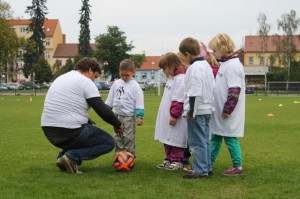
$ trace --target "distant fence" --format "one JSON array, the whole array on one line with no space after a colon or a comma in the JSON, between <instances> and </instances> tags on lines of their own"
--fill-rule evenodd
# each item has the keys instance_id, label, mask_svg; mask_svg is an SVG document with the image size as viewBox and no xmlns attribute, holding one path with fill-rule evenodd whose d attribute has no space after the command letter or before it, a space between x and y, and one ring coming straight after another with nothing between
<instances>
[{"instance_id":1,"label":"distant fence","mask_svg":"<svg viewBox=\"0 0 300 199\"><path fill-rule=\"evenodd\" d=\"M267 85L267 90L266 88L267 93L271 94L273 93L278 95L281 94L295 94L299 95L300 93L300 82L268 82Z\"/></svg>"},{"instance_id":2,"label":"distant fence","mask_svg":"<svg viewBox=\"0 0 300 199\"><path fill-rule=\"evenodd\" d=\"M42 88L40 89L21 90L17 90L19 89L11 90L0 90L0 95L9 95L11 96L16 95L14 96L23 95L33 95L31 96L40 95L46 95L48 88ZM157 87L150 88L144 91L144 95L161 96L162 96L163 92L164 89L162 85L161 86L159 90ZM107 95L109 91L110 90L101 90L99 91L101 95Z\"/></svg>"}]
</instances>

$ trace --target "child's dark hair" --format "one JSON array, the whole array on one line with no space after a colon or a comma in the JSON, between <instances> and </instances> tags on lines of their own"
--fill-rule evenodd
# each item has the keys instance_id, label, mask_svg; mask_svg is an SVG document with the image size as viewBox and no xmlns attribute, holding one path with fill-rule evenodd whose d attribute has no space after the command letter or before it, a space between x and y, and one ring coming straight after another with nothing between
<instances>
[{"instance_id":1,"label":"child's dark hair","mask_svg":"<svg viewBox=\"0 0 300 199\"><path fill-rule=\"evenodd\" d=\"M162 56L159 61L159 67L164 70L167 76L172 76L174 71L175 71L180 67L184 65L182 63L178 56L174 53L169 52Z\"/></svg>"},{"instance_id":2,"label":"child's dark hair","mask_svg":"<svg viewBox=\"0 0 300 199\"><path fill-rule=\"evenodd\" d=\"M198 56L200 53L200 49L199 42L195 39L190 37L186 37L188 38L183 39L180 44L179 46L179 50L185 57L187 54L188 53L194 56Z\"/></svg>"},{"instance_id":3,"label":"child's dark hair","mask_svg":"<svg viewBox=\"0 0 300 199\"><path fill-rule=\"evenodd\" d=\"M120 62L119 70L126 71L134 71L135 69L135 65L133 61L129 59L125 59Z\"/></svg>"},{"instance_id":4,"label":"child's dark hair","mask_svg":"<svg viewBox=\"0 0 300 199\"><path fill-rule=\"evenodd\" d=\"M97 73L101 74L101 68L99 62L94 58L88 57L84 57L82 58L76 63L74 68L75 70L79 70L83 72L85 72L89 71L90 68L93 72L99 72Z\"/></svg>"}]
</instances>

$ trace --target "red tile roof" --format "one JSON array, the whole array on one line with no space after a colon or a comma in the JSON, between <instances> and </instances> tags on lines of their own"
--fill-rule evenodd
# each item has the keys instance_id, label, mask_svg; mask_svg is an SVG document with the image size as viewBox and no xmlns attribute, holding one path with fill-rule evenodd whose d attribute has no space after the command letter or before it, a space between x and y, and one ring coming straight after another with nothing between
<instances>
[{"instance_id":1,"label":"red tile roof","mask_svg":"<svg viewBox=\"0 0 300 199\"><path fill-rule=\"evenodd\" d=\"M159 65L158 67L159 60L161 56L146 56L146 60L140 68L136 70L160 70Z\"/></svg>"},{"instance_id":2,"label":"red tile roof","mask_svg":"<svg viewBox=\"0 0 300 199\"><path fill-rule=\"evenodd\" d=\"M54 32L59 20L57 19L46 19L44 22L44 28L46 36L46 37L50 37L53 36ZM29 25L31 22L31 20L27 19L12 19L8 20L11 26L18 25L20 25L29 26Z\"/></svg>"},{"instance_id":3,"label":"red tile roof","mask_svg":"<svg viewBox=\"0 0 300 199\"><path fill-rule=\"evenodd\" d=\"M248 53L255 52L260 52L262 51L261 47L262 37L258 36L245 36L245 45L244 52ZM276 46L274 42L273 41L279 36L272 35L273 36L268 36L267 41L267 48L266 52L277 52ZM293 43L296 44L297 51L300 51L300 37L299 40L297 36L294 36L293 39ZM284 38L284 36L280 36L279 35L280 39Z\"/></svg>"},{"instance_id":4,"label":"red tile roof","mask_svg":"<svg viewBox=\"0 0 300 199\"><path fill-rule=\"evenodd\" d=\"M67 43L63 44L58 44L58 45L55 52L53 56L53 58L74 58L78 53L78 44L76 43ZM93 50L96 50L96 44L90 44Z\"/></svg>"}]
</instances>

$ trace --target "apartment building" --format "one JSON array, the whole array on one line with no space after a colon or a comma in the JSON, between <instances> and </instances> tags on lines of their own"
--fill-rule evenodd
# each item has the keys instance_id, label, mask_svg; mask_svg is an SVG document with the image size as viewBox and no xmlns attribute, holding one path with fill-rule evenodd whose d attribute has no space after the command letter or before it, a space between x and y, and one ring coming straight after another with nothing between
<instances>
[{"instance_id":1,"label":"apartment building","mask_svg":"<svg viewBox=\"0 0 300 199\"><path fill-rule=\"evenodd\" d=\"M62 34L62 31L59 20L57 19L46 19L44 22L45 39L44 38L45 53L45 57L51 67L52 67L55 61L53 58L53 56L57 48L58 44L63 43L65 43L65 36L66 35ZM30 37L33 33L27 30L29 30L29 24L32 22L28 19L11 19L9 20L8 20L10 25L12 29L14 29L18 37L22 37L26 39ZM10 79L19 79L19 77L22 77L22 73L23 63L24 65L23 59L24 49L20 48L19 51L18 56L16 60L14 68L16 69L14 73L10 74L13 77Z\"/></svg>"}]
</instances>

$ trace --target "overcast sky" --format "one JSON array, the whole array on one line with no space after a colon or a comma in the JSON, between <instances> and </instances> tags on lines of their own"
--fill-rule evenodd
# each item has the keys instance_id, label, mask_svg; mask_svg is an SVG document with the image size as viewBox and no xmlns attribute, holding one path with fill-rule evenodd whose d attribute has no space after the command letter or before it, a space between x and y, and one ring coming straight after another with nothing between
<instances>
[{"instance_id":1,"label":"overcast sky","mask_svg":"<svg viewBox=\"0 0 300 199\"><path fill-rule=\"evenodd\" d=\"M298 19L300 16L300 0L150 0L90 0L91 10L91 18L90 27L92 42L94 42L94 38L100 34L106 33L108 26L118 26L120 30L124 32L128 42L133 41L134 48L132 53L140 53L144 52L148 55L159 55L169 52L177 52L180 41L186 37L190 36L202 41L207 44L212 37L221 32L224 32L231 36L235 43L237 48L242 47L245 35L256 35L259 26L257 20L260 11L267 16L267 23L272 24L271 33L282 34L277 29L277 20L281 18L283 14L289 13L292 9L296 11ZM78 38L80 26L78 22L80 17L79 10L82 4L81 0L47 0L48 14L45 16L50 19L59 19L63 33L66 34L67 43L78 43ZM25 18L29 18L29 15L25 13L26 7L32 4L32 0L1 0L10 4L15 17Z\"/></svg>"}]
</instances>

